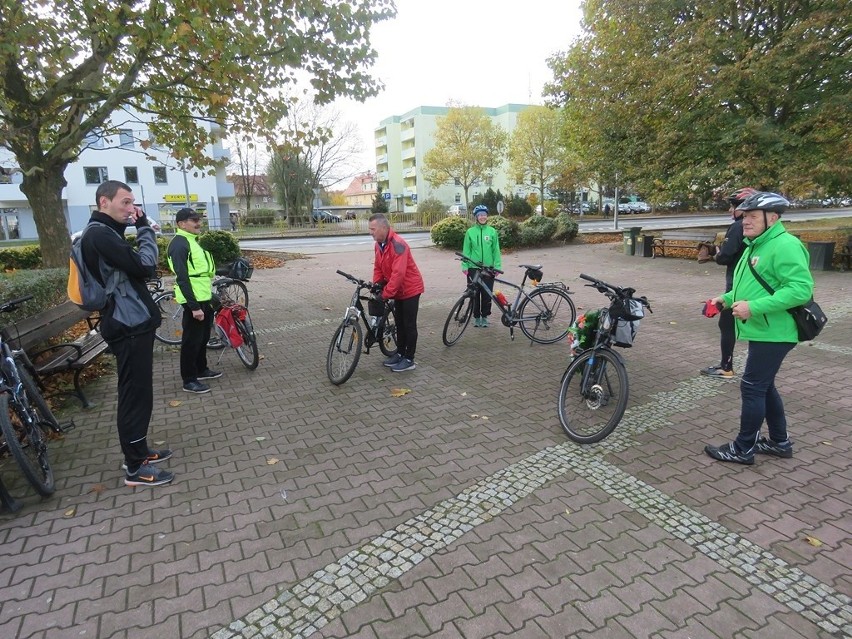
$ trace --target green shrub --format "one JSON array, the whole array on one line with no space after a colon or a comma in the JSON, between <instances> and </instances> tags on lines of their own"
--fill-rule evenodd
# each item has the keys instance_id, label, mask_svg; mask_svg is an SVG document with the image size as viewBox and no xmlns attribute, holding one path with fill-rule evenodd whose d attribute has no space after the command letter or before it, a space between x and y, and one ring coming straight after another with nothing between
<instances>
[{"instance_id":1,"label":"green shrub","mask_svg":"<svg viewBox=\"0 0 852 639\"><path fill-rule=\"evenodd\" d=\"M28 246L2 248L0 251L0 266L5 269L36 269L40 268L42 263L40 245L26 245Z\"/></svg>"},{"instance_id":2,"label":"green shrub","mask_svg":"<svg viewBox=\"0 0 852 639\"><path fill-rule=\"evenodd\" d=\"M500 216L488 217L488 224L495 228L498 233L499 242L501 249L517 247L519 244L519 226L516 221Z\"/></svg>"},{"instance_id":3,"label":"green shrub","mask_svg":"<svg viewBox=\"0 0 852 639\"><path fill-rule=\"evenodd\" d=\"M55 269L21 270L14 273L0 274L0 301L6 301L33 294L34 299L27 301L15 312L11 314L4 314L0 321L0 325L7 325L13 322L40 312L66 301L67 297L66 288L69 270L61 268Z\"/></svg>"},{"instance_id":4,"label":"green shrub","mask_svg":"<svg viewBox=\"0 0 852 639\"><path fill-rule=\"evenodd\" d=\"M504 213L508 216L519 218L526 218L532 215L533 211L532 207L526 199L514 195L506 204Z\"/></svg>"},{"instance_id":5,"label":"green shrub","mask_svg":"<svg viewBox=\"0 0 852 639\"><path fill-rule=\"evenodd\" d=\"M268 226L272 225L275 218L276 213L274 209L258 208L249 210L242 219L243 224L250 226Z\"/></svg>"},{"instance_id":6,"label":"green shrub","mask_svg":"<svg viewBox=\"0 0 852 639\"><path fill-rule=\"evenodd\" d=\"M230 232L218 230L207 232L200 236L199 243L204 249L210 251L217 265L220 265L232 262L240 255L240 250L238 242Z\"/></svg>"},{"instance_id":7,"label":"green shrub","mask_svg":"<svg viewBox=\"0 0 852 639\"><path fill-rule=\"evenodd\" d=\"M576 238L578 231L578 223L570 217L567 213L560 213L555 219L556 225L556 229L552 236L551 240L566 242Z\"/></svg>"},{"instance_id":8,"label":"green shrub","mask_svg":"<svg viewBox=\"0 0 852 639\"><path fill-rule=\"evenodd\" d=\"M431 229L431 239L436 245L456 250L461 250L463 243L465 234L469 225L465 219L459 216L448 216L434 224Z\"/></svg>"},{"instance_id":9,"label":"green shrub","mask_svg":"<svg viewBox=\"0 0 852 639\"><path fill-rule=\"evenodd\" d=\"M537 215L529 218L520 224L520 242L521 246L537 246L548 243L556 230L556 221L542 215Z\"/></svg>"}]
</instances>

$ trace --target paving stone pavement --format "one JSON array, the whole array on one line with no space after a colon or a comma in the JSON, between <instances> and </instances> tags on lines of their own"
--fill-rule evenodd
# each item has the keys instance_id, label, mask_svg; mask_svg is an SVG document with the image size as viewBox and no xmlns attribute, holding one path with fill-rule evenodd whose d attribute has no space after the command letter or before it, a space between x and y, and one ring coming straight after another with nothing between
<instances>
[{"instance_id":1,"label":"paving stone pavement","mask_svg":"<svg viewBox=\"0 0 852 639\"><path fill-rule=\"evenodd\" d=\"M152 441L173 447L174 485L152 489L124 487L114 426L115 378L107 375L86 388L98 405L90 411L70 410L78 428L50 446L58 487L53 497L41 500L22 483L14 466L0 465L2 477L26 507L16 514L0 513L0 637L45 638L439 637L718 638L767 639L852 637L852 490L849 381L852 334L852 277L847 273L817 272L817 297L831 321L818 341L793 349L778 378L797 452L792 460L760 456L753 467L723 465L703 455L703 445L729 440L738 428L739 384L699 377L696 371L718 359L717 323L699 315L700 302L721 289L723 268L682 260L627 257L614 245L583 245L511 253L505 257L507 277L519 281L521 262L543 262L546 280L566 281L580 310L602 306L604 297L582 286L580 271L636 289L650 298L655 312L643 321L634 348L623 351L630 378L629 410L614 434L598 445L581 447L566 440L555 412L560 376L568 363L568 344L534 345L495 322L486 330L470 328L454 348L443 347L440 336L446 314L464 286L459 263L435 247L414 250L428 287L421 306L417 370L397 375L382 366L379 350L364 356L350 381L335 388L324 375L327 346L353 288L335 269L370 279L372 253L358 251L290 261L280 269L254 271L250 304L263 358L257 371L247 372L230 349L210 361L226 375L210 382L215 392L197 397L180 392L177 349L157 347ZM391 388L411 389L403 397L391 397ZM744 345L737 345L736 365L744 361Z\"/></svg>"}]
</instances>

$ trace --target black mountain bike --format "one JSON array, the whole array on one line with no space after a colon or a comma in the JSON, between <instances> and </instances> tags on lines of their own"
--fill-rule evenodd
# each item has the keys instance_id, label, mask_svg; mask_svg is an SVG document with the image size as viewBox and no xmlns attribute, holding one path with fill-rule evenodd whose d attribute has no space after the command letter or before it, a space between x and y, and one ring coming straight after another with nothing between
<instances>
[{"instance_id":1,"label":"black mountain bike","mask_svg":"<svg viewBox=\"0 0 852 639\"><path fill-rule=\"evenodd\" d=\"M18 463L24 476L41 496L50 496L55 490L54 476L49 462L47 447L47 431L64 432L27 369L33 367L23 351L13 350L7 341L0 336L0 426L5 444L0 450L7 450ZM22 303L34 297L30 295L0 304L0 312L10 313L18 309Z\"/></svg>"},{"instance_id":2,"label":"black mountain bike","mask_svg":"<svg viewBox=\"0 0 852 639\"><path fill-rule=\"evenodd\" d=\"M589 281L588 285L610 298L610 306L587 314L582 319L585 328L578 336L574 358L563 375L558 398L558 414L563 429L571 440L584 444L595 443L607 437L615 428L623 416L627 406L629 391L627 370L622 358L611 346L630 347L645 309L652 312L646 297L634 298L635 289L618 287L581 273L580 278Z\"/></svg>"},{"instance_id":3,"label":"black mountain bike","mask_svg":"<svg viewBox=\"0 0 852 639\"><path fill-rule=\"evenodd\" d=\"M357 366L363 348L368 355L370 348L377 343L382 353L389 357L397 353L396 338L396 329L391 305L381 300L379 287L341 271L335 271L355 284L356 289L330 344L327 357L327 374L331 382L336 385L341 385L349 379ZM368 301L369 320L361 301ZM370 295L362 295L361 291L369 291Z\"/></svg>"},{"instance_id":4,"label":"black mountain bike","mask_svg":"<svg viewBox=\"0 0 852 639\"><path fill-rule=\"evenodd\" d=\"M511 338L514 339L514 326L519 326L524 335L533 342L547 344L558 342L566 336L576 317L576 309L570 297L571 292L563 282L539 283L543 275L540 265L519 265L526 270L520 286L496 277L504 272L487 266L457 252L459 258L473 265L478 270L464 292L451 309L444 326L442 337L445 346L451 346L459 340L466 329L473 314L474 296L479 289L485 291L501 311L501 323L509 328ZM510 303L503 297L498 296L482 283L482 273L486 273L496 281L517 291L514 301ZM524 287L529 280L534 284L533 290L528 294Z\"/></svg>"}]
</instances>

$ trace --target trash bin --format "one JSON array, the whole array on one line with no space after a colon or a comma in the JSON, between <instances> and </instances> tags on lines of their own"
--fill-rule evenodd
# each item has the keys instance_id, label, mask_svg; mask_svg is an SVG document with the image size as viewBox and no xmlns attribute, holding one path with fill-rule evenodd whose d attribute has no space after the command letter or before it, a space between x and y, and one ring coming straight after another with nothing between
<instances>
[{"instance_id":1,"label":"trash bin","mask_svg":"<svg viewBox=\"0 0 852 639\"><path fill-rule=\"evenodd\" d=\"M828 271L833 270L832 264L832 260L835 246L835 242L813 241L808 241L807 247L810 257L810 261L809 266L811 270L817 270Z\"/></svg>"},{"instance_id":2,"label":"trash bin","mask_svg":"<svg viewBox=\"0 0 852 639\"><path fill-rule=\"evenodd\" d=\"M641 235L638 239L635 250L635 255L641 257L653 257L653 243L654 235Z\"/></svg>"},{"instance_id":3,"label":"trash bin","mask_svg":"<svg viewBox=\"0 0 852 639\"><path fill-rule=\"evenodd\" d=\"M635 254L635 246L642 227L630 227L623 230L623 251L625 255L629 255L631 256Z\"/></svg>"}]
</instances>

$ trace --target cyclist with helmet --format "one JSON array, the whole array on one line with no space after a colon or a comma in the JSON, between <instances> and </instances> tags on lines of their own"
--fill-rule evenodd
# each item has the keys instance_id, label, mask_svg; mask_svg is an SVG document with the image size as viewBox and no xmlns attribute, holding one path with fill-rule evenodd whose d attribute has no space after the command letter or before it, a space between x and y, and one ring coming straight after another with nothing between
<instances>
[{"instance_id":1,"label":"cyclist with helmet","mask_svg":"<svg viewBox=\"0 0 852 639\"><path fill-rule=\"evenodd\" d=\"M473 210L475 224L466 231L463 246L463 254L478 262L490 267L500 270L502 266L498 234L495 228L487 224L488 210L485 205L479 204ZM487 317L491 314L492 301L489 295L479 288L474 296L473 312L474 316L474 327L488 327ZM470 283L479 269L475 269L471 263L463 260L462 265L463 272ZM481 277L482 282L489 290L493 290L494 279L482 272Z\"/></svg>"},{"instance_id":2,"label":"cyclist with helmet","mask_svg":"<svg viewBox=\"0 0 852 639\"><path fill-rule=\"evenodd\" d=\"M775 378L786 356L798 342L798 331L788 309L807 303L813 296L813 280L809 270L809 255L800 240L787 232L779 219L790 203L777 193L757 192L746 198L736 209L744 212L742 220L745 252L735 267L732 290L712 300L732 310L738 339L748 341L748 354L740 386L742 401L739 433L735 441L718 446L705 446L705 452L712 458L726 462L753 464L755 452L785 458L793 457L793 446L788 436L783 402L775 386ZM769 437L760 437L760 430L765 419ZM761 283L761 279L772 289L772 293Z\"/></svg>"},{"instance_id":3,"label":"cyclist with helmet","mask_svg":"<svg viewBox=\"0 0 852 639\"><path fill-rule=\"evenodd\" d=\"M736 265L745 250L743 242L742 219L743 212L736 209L747 197L758 191L750 187L746 187L733 192L728 198L730 205L729 211L733 219L715 256L715 263L726 266L726 285L725 292L731 291L733 283L733 276ZM713 377L730 378L734 377L733 366L733 356L736 338L734 320L731 309L726 308L720 312L718 323L721 336L720 344L721 350L721 358L719 366L710 366L700 370L701 374Z\"/></svg>"}]
</instances>

